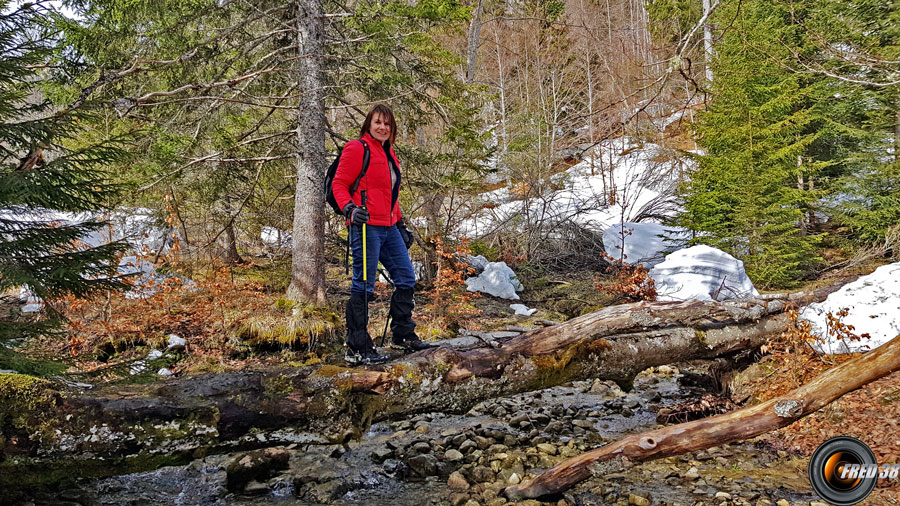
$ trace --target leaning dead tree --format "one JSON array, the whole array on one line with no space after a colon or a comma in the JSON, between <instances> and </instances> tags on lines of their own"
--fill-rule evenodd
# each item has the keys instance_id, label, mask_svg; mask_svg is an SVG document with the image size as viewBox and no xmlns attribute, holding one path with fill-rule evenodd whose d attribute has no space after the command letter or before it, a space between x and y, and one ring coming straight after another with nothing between
<instances>
[{"instance_id":1,"label":"leaning dead tree","mask_svg":"<svg viewBox=\"0 0 900 506\"><path fill-rule=\"evenodd\" d=\"M20 470L38 470L52 462L55 467L77 475L111 469L110 458L119 464L118 472L149 468L233 448L291 443L330 443L356 436L371 422L419 412L464 412L480 401L586 378L612 379L627 387L635 376L646 368L689 359L710 358L758 346L782 328L790 298L786 297L722 302L645 302L615 306L488 346L455 349L447 347L426 350L382 366L359 370L333 365L278 370L233 372L189 377L153 384L82 391L19 375L0 376L0 429L3 437L0 463ZM807 296L803 303L824 298L827 290Z\"/></svg>"},{"instance_id":2,"label":"leaning dead tree","mask_svg":"<svg viewBox=\"0 0 900 506\"><path fill-rule=\"evenodd\" d=\"M704 449L714 446L751 438L788 425L824 407L845 394L900 369L900 335L874 351L864 354L827 371L808 383L783 396L752 406L725 414L633 435L568 460L543 473L534 479L505 489L504 494L512 499L534 498L562 492L594 475L601 477L622 465L622 458L634 462L651 460Z\"/></svg>"}]
</instances>

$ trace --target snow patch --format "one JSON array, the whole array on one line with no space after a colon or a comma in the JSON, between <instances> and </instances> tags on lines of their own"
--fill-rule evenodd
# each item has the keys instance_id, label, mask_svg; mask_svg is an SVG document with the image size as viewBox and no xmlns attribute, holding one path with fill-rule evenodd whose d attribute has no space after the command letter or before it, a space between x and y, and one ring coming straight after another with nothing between
<instances>
[{"instance_id":1,"label":"snow patch","mask_svg":"<svg viewBox=\"0 0 900 506\"><path fill-rule=\"evenodd\" d=\"M511 268L504 262L489 262L479 276L475 277L471 277L466 280L467 290L473 292L483 292L500 298L518 300L519 298L516 292L520 291L524 288Z\"/></svg>"},{"instance_id":2,"label":"snow patch","mask_svg":"<svg viewBox=\"0 0 900 506\"><path fill-rule=\"evenodd\" d=\"M745 271L743 262L720 250L704 245L699 245L677 251L667 256L664 261L651 269L648 275L654 280L658 294L657 301L679 301L692 299L701 300L722 300L756 297L760 296Z\"/></svg>"},{"instance_id":3,"label":"snow patch","mask_svg":"<svg viewBox=\"0 0 900 506\"><path fill-rule=\"evenodd\" d=\"M602 234L605 252L616 260L621 259L624 241L624 262L631 265L640 264L648 268L652 267L663 261L665 251L679 250L685 247L689 232L679 227L668 227L655 223L635 223L629 222L624 224L624 239L623 237L623 224L615 224L606 229Z\"/></svg>"},{"instance_id":4,"label":"snow patch","mask_svg":"<svg viewBox=\"0 0 900 506\"><path fill-rule=\"evenodd\" d=\"M809 305L802 309L799 316L812 325L812 333L824 341L812 345L817 352L829 354L859 352L874 349L900 335L900 262L881 266L870 274L862 277L831 294L822 302ZM854 341L844 339L838 340L827 335L827 313L835 316L844 308L849 308L849 315L842 319L845 324L854 326L853 332L858 335L868 333L871 338Z\"/></svg>"},{"instance_id":5,"label":"snow patch","mask_svg":"<svg viewBox=\"0 0 900 506\"><path fill-rule=\"evenodd\" d=\"M525 220L548 223L569 221L600 231L616 223L671 216L678 210L672 198L681 173L689 168L690 160L672 160L664 147L651 143L641 143L628 137L604 141L582 161L552 178L554 185L563 188L549 194L524 200L510 192L509 185L481 195L476 204L484 207L458 226L457 231L460 236L479 237L492 232L497 228Z\"/></svg>"},{"instance_id":6,"label":"snow patch","mask_svg":"<svg viewBox=\"0 0 900 506\"><path fill-rule=\"evenodd\" d=\"M533 308L529 308L523 304L511 304L509 308L513 309L516 315L529 316L533 315L538 309Z\"/></svg>"}]
</instances>

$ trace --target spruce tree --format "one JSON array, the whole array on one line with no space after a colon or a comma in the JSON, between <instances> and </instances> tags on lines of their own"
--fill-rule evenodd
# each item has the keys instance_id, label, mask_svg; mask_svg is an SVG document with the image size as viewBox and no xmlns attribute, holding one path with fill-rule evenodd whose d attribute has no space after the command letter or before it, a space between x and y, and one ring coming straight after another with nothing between
<instances>
[{"instance_id":1,"label":"spruce tree","mask_svg":"<svg viewBox=\"0 0 900 506\"><path fill-rule=\"evenodd\" d=\"M47 65L53 54L53 33L44 25L48 13L40 3L11 6L6 0L0 3L0 52L0 294L25 287L46 302L66 295L87 296L97 291L124 286L115 276L117 264L115 259L125 246L119 241L91 248L82 241L87 235L101 230L106 224L94 213L117 194L118 188L108 184L103 166L119 156L119 151L109 144L67 150L66 144L78 131L78 122L84 118L79 112L57 107L44 98L41 86L47 78ZM7 317L0 321L0 340L25 336L46 330L59 320L58 315L50 307L40 319L26 319L6 311ZM50 218L52 210L77 219L59 223ZM58 222L60 213L52 213Z\"/></svg>"},{"instance_id":2,"label":"spruce tree","mask_svg":"<svg viewBox=\"0 0 900 506\"><path fill-rule=\"evenodd\" d=\"M699 165L683 188L685 210L678 221L695 232L694 242L716 246L742 259L752 280L762 286L784 286L792 284L819 261L822 234L810 223L825 182L839 175L846 165L846 154L862 134L849 126L854 113L840 97L847 94L843 87L819 75L804 75L790 71L778 62L786 55L788 45L799 51L813 51L796 19L807 14L802 3L787 5L775 0L766 0L722 9L718 15L735 23L717 46L711 106L701 116L697 129L705 154L699 157Z\"/></svg>"}]
</instances>

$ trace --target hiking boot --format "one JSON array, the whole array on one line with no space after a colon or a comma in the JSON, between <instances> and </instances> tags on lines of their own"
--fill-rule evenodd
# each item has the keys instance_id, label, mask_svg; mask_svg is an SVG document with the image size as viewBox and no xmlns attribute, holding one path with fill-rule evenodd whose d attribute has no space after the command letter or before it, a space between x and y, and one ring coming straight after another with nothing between
<instances>
[{"instance_id":1,"label":"hiking boot","mask_svg":"<svg viewBox=\"0 0 900 506\"><path fill-rule=\"evenodd\" d=\"M347 332L346 343L349 349L354 350L374 350L374 344L367 330L368 317L367 312L367 297L365 293L361 292L351 292L346 308L346 328Z\"/></svg>"},{"instance_id":2,"label":"hiking boot","mask_svg":"<svg viewBox=\"0 0 900 506\"><path fill-rule=\"evenodd\" d=\"M411 337L401 338L397 336L393 336L391 341L392 347L399 348L408 351L418 351L432 348L438 346L435 344L426 342L421 340L413 333Z\"/></svg>"},{"instance_id":3,"label":"hiking boot","mask_svg":"<svg viewBox=\"0 0 900 506\"><path fill-rule=\"evenodd\" d=\"M374 348L365 350L361 352L348 348L345 355L345 360L350 366L366 365L370 365L384 363L390 360L389 356L379 354Z\"/></svg>"}]
</instances>

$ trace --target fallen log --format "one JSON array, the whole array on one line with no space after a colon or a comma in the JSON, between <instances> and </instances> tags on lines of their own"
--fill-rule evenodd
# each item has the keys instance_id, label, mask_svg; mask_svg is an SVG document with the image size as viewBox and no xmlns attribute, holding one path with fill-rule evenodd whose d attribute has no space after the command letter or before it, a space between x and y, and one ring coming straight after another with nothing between
<instances>
[{"instance_id":1,"label":"fallen log","mask_svg":"<svg viewBox=\"0 0 900 506\"><path fill-rule=\"evenodd\" d=\"M637 373L647 368L689 359L709 358L760 346L769 336L783 327L786 306L799 295L726 302L644 302L611 307L510 339L498 340L498 347L444 348L426 350L377 367L355 369L332 364L292 369L230 372L173 379L154 384L102 388L91 392L18 375L0 375L0 488L10 476L16 484L22 484L29 468L43 480L53 480L43 471L50 462L62 477L148 469L214 452L291 443L334 443L358 436L371 422L424 411L465 412L480 401L587 378L612 379L627 387ZM807 300L823 300L828 290L805 296Z\"/></svg>"},{"instance_id":2,"label":"fallen log","mask_svg":"<svg viewBox=\"0 0 900 506\"><path fill-rule=\"evenodd\" d=\"M900 335L873 351L859 356L821 374L812 381L785 395L763 403L713 417L666 427L629 436L561 463L531 480L506 488L503 493L512 500L540 497L563 492L576 484L593 476L601 477L616 466L606 464L615 459L625 458L633 462L645 461L677 455L754 437L788 425L824 407L845 394L900 369Z\"/></svg>"}]
</instances>

